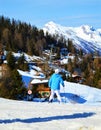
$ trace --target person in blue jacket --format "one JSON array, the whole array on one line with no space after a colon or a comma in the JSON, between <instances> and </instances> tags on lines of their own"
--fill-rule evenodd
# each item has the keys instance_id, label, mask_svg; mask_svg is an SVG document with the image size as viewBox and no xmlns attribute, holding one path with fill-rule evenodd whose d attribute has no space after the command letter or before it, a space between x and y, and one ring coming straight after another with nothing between
<instances>
[{"instance_id":1,"label":"person in blue jacket","mask_svg":"<svg viewBox=\"0 0 101 130\"><path fill-rule=\"evenodd\" d=\"M60 70L59 69L55 69L55 73L50 77L48 84L51 90L51 93L49 99L49 103L53 101L54 95L56 94L58 101L61 102L60 90L60 86L61 84L64 88L64 82L60 74Z\"/></svg>"}]
</instances>

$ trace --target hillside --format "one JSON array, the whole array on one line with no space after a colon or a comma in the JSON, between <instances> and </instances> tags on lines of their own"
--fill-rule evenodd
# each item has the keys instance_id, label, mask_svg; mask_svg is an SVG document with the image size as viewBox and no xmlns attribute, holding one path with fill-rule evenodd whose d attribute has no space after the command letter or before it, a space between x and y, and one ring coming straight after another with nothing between
<instances>
[{"instance_id":1,"label":"hillside","mask_svg":"<svg viewBox=\"0 0 101 130\"><path fill-rule=\"evenodd\" d=\"M34 98L33 101L29 102L24 100L22 101L3 99L5 98L0 98L0 125L0 129L7 130L58 130L101 130L101 90L86 85L82 85L78 83L72 83L65 81L65 86L64 90L61 86L61 90L62 102L63 103L59 104L56 99L50 104L46 101L47 102L43 102L44 98ZM22 77L27 75L28 77L35 78L35 73L34 69L36 69L40 72L40 68L33 65L29 72L27 71L18 70ZM26 54L25 53L25 57L28 62L33 61L33 58L38 59L40 59L40 57L31 57ZM18 54L14 53L15 57L19 56Z\"/></svg>"}]
</instances>

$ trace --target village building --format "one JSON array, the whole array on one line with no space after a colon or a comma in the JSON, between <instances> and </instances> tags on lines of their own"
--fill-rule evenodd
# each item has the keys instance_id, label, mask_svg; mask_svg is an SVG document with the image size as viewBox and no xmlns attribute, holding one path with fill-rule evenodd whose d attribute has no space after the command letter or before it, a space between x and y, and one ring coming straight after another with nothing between
<instances>
[{"instance_id":1,"label":"village building","mask_svg":"<svg viewBox=\"0 0 101 130\"><path fill-rule=\"evenodd\" d=\"M30 83L28 87L28 90L32 90L33 96L36 97L45 98L49 97L50 93L50 88L48 86L48 80L46 79L33 79Z\"/></svg>"}]
</instances>

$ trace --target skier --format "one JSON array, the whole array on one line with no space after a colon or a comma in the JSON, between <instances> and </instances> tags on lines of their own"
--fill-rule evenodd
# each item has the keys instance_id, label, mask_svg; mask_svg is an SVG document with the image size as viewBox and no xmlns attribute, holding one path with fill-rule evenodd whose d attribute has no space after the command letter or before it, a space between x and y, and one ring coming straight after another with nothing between
<instances>
[{"instance_id":1,"label":"skier","mask_svg":"<svg viewBox=\"0 0 101 130\"><path fill-rule=\"evenodd\" d=\"M60 74L60 70L59 69L55 69L55 73L50 77L48 84L51 90L51 93L49 99L49 103L53 101L54 96L56 93L57 98L60 104L61 102L60 89L60 83L64 88L64 82Z\"/></svg>"}]
</instances>

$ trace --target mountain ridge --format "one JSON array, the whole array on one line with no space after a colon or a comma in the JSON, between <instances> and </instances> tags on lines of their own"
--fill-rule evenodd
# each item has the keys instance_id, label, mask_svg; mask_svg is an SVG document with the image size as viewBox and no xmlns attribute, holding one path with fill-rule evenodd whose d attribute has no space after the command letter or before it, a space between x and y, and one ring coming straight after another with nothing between
<instances>
[{"instance_id":1,"label":"mountain ridge","mask_svg":"<svg viewBox=\"0 0 101 130\"><path fill-rule=\"evenodd\" d=\"M90 53L99 52L100 55L101 53L101 29L99 28L100 29L95 29L91 26L87 25L82 25L78 27L70 27L62 26L53 22L54 21L49 21L51 22L46 23L43 28L43 31L46 33L47 32L52 35L57 35L58 33L58 36L63 36L67 41L67 39L71 39L72 40L74 45L79 49L81 49L86 53Z\"/></svg>"}]
</instances>

